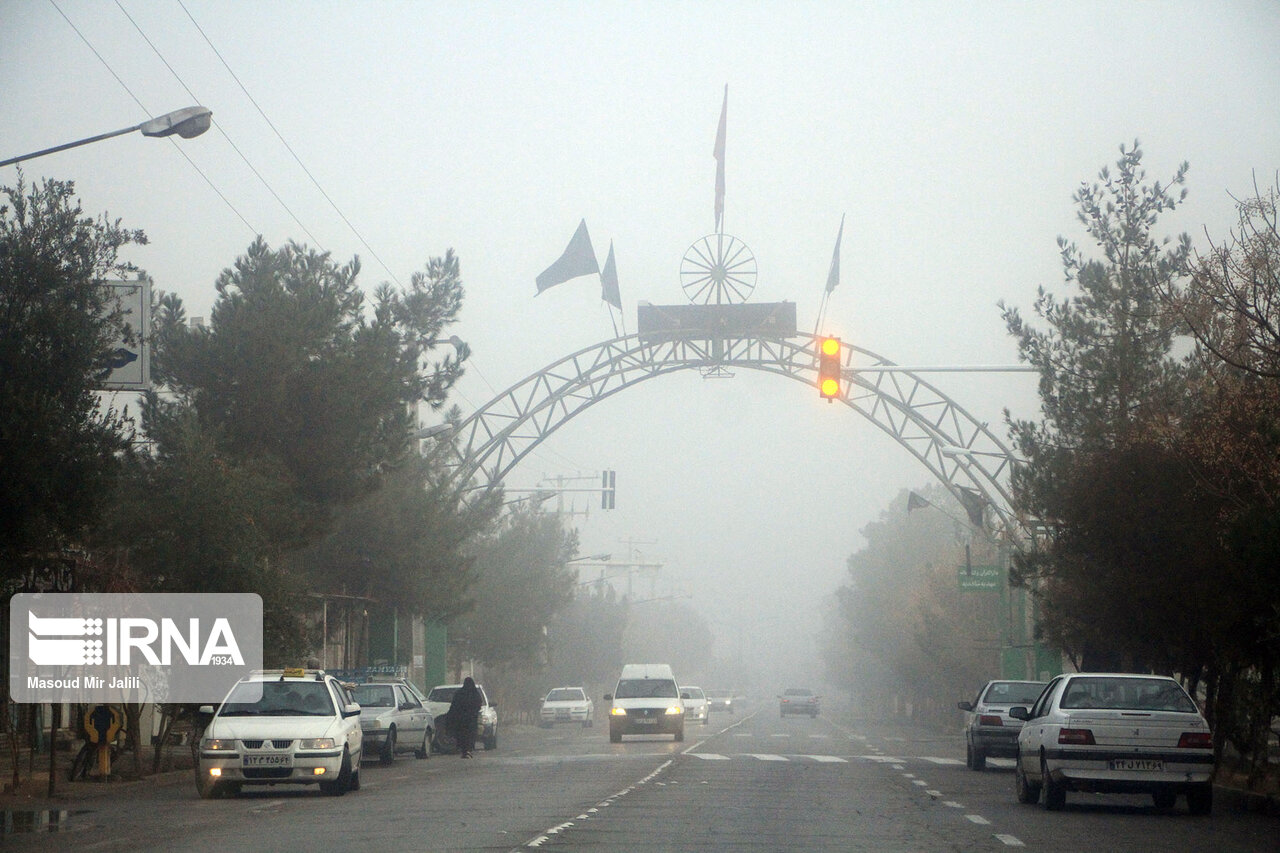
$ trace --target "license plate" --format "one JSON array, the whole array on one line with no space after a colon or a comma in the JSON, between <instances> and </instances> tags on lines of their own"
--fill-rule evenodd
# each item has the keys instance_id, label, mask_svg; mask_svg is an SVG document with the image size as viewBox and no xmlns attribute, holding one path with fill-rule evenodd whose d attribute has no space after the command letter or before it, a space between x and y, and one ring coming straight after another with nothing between
<instances>
[{"instance_id":1,"label":"license plate","mask_svg":"<svg viewBox=\"0 0 1280 853\"><path fill-rule=\"evenodd\" d=\"M635 724L642 725L655 725L657 722L657 720L652 718L639 718L635 720Z\"/></svg>"},{"instance_id":2,"label":"license plate","mask_svg":"<svg viewBox=\"0 0 1280 853\"><path fill-rule=\"evenodd\" d=\"M275 754L271 755L246 755L243 759L243 767L272 767L276 768L285 767L291 767L291 756L286 754Z\"/></svg>"},{"instance_id":3,"label":"license plate","mask_svg":"<svg viewBox=\"0 0 1280 853\"><path fill-rule=\"evenodd\" d=\"M1111 770L1120 771L1163 771L1163 761L1158 759L1114 759L1109 762L1109 766Z\"/></svg>"}]
</instances>

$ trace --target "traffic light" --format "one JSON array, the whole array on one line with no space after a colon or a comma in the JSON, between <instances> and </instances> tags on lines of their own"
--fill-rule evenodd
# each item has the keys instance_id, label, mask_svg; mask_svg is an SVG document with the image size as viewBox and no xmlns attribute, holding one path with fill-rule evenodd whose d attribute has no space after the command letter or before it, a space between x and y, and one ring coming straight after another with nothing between
<instances>
[{"instance_id":1,"label":"traffic light","mask_svg":"<svg viewBox=\"0 0 1280 853\"><path fill-rule=\"evenodd\" d=\"M839 338L833 337L825 337L820 340L819 347L818 384L821 398L832 400L840 396L841 390L841 342Z\"/></svg>"}]
</instances>

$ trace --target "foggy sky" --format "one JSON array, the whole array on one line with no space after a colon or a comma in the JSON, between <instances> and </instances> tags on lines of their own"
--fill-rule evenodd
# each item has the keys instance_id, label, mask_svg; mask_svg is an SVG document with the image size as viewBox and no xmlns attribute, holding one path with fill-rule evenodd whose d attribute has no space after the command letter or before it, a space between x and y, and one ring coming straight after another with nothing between
<instances>
[{"instance_id":1,"label":"foggy sky","mask_svg":"<svg viewBox=\"0 0 1280 853\"><path fill-rule=\"evenodd\" d=\"M215 277L260 233L274 246L292 238L362 262L365 290L394 277L401 282L450 247L459 253L468 296L456 332L475 352L454 401L467 413L559 357L615 335L595 277L574 280L534 297L534 277L555 259L585 217L601 264L613 240L628 332L635 330L635 303L683 304L678 271L684 250L713 229L714 143L724 84L729 86L724 230L749 244L761 270L752 302L795 301L801 331L812 331L841 215L846 215L841 270L824 329L903 365L1014 364L1017 350L999 321L998 299L1029 311L1038 285L1065 295L1056 237L1084 242L1070 194L1137 137L1150 179L1165 180L1188 159L1190 199L1161 229L1222 237L1234 220L1232 198L1271 183L1280 163L1280 7L1271 2L1023 3L445 3L152 1L0 0L0 159L139 123L150 116L200 102L314 237L307 236L217 130L177 143L129 135L25 163L26 176L74 179L87 212L107 211L151 238L128 256L185 301L190 315L208 317ZM640 560L664 562L662 586L708 616L727 652L745 618L759 647L782 647L777 666L816 673L810 647L790 639L817 625L817 600L836 587L865 527L901 489L921 485L929 475L872 424L799 383L745 371L732 380L703 381L693 371L649 381L590 409L542 444L507 480L512 488L533 488L542 477L618 470L617 509L603 513L595 497L576 496L583 552L626 556L629 537ZM1032 375L942 374L926 377L1004 438L1003 408L1025 418L1037 414ZM342 214L334 211L205 42L184 6ZM191 90L188 94L120 9L121 5ZM124 85L97 58L60 12L92 43ZM198 165L234 212L181 155ZM15 183L17 168L4 168L0 183Z\"/></svg>"}]
</instances>

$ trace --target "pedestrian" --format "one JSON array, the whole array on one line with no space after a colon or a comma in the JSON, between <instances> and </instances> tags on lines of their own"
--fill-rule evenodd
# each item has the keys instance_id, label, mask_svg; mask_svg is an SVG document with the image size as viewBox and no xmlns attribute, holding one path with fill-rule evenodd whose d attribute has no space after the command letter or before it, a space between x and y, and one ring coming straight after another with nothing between
<instances>
[{"instance_id":1,"label":"pedestrian","mask_svg":"<svg viewBox=\"0 0 1280 853\"><path fill-rule=\"evenodd\" d=\"M471 758L477 734L482 701L481 694L472 678L469 676L464 679L464 683L453 695L447 715L447 720L462 758Z\"/></svg>"}]
</instances>

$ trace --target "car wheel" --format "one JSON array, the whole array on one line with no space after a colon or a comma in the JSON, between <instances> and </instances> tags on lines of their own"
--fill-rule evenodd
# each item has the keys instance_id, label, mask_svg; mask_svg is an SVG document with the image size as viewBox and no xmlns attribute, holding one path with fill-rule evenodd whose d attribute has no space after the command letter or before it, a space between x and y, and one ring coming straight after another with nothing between
<instances>
[{"instance_id":1,"label":"car wheel","mask_svg":"<svg viewBox=\"0 0 1280 853\"><path fill-rule=\"evenodd\" d=\"M322 793L331 796L341 796L346 793L351 783L352 773L352 765L349 753L344 749L341 765L337 779L330 781L321 782L319 786Z\"/></svg>"},{"instance_id":2,"label":"car wheel","mask_svg":"<svg viewBox=\"0 0 1280 853\"><path fill-rule=\"evenodd\" d=\"M432 733L430 729L425 729L422 742L420 747L414 751L415 758L420 759L425 759L429 758L430 752L430 743Z\"/></svg>"},{"instance_id":3,"label":"car wheel","mask_svg":"<svg viewBox=\"0 0 1280 853\"><path fill-rule=\"evenodd\" d=\"M1040 785L1032 783L1027 776L1022 766L1020 759L1018 759L1014 770L1016 795L1018 803L1029 804L1035 804L1039 800L1040 792Z\"/></svg>"},{"instance_id":4,"label":"car wheel","mask_svg":"<svg viewBox=\"0 0 1280 853\"><path fill-rule=\"evenodd\" d=\"M1046 811L1057 811L1063 809L1066 801L1066 786L1059 782L1055 782L1048 770L1046 762L1041 758L1041 785L1043 789L1043 806Z\"/></svg>"},{"instance_id":5,"label":"car wheel","mask_svg":"<svg viewBox=\"0 0 1280 853\"><path fill-rule=\"evenodd\" d=\"M352 773L350 782L347 789L352 792L359 791L361 786L360 771L357 769Z\"/></svg>"},{"instance_id":6,"label":"car wheel","mask_svg":"<svg viewBox=\"0 0 1280 853\"><path fill-rule=\"evenodd\" d=\"M610 731L610 743L622 743L622 735L621 731L611 726Z\"/></svg>"},{"instance_id":7,"label":"car wheel","mask_svg":"<svg viewBox=\"0 0 1280 853\"><path fill-rule=\"evenodd\" d=\"M1191 815L1209 815L1212 810L1213 792L1212 783L1207 782L1195 785L1186 792L1187 802Z\"/></svg>"},{"instance_id":8,"label":"car wheel","mask_svg":"<svg viewBox=\"0 0 1280 853\"><path fill-rule=\"evenodd\" d=\"M683 725L674 733L674 742L683 742L685 738L685 734Z\"/></svg>"},{"instance_id":9,"label":"car wheel","mask_svg":"<svg viewBox=\"0 0 1280 853\"><path fill-rule=\"evenodd\" d=\"M382 766L389 766L394 762L396 743L396 730L394 726L389 730L380 758Z\"/></svg>"},{"instance_id":10,"label":"car wheel","mask_svg":"<svg viewBox=\"0 0 1280 853\"><path fill-rule=\"evenodd\" d=\"M492 751L497 749L497 737L495 732L494 734L483 739L483 744L486 751Z\"/></svg>"},{"instance_id":11,"label":"car wheel","mask_svg":"<svg viewBox=\"0 0 1280 853\"><path fill-rule=\"evenodd\" d=\"M1154 806L1158 809L1165 810L1171 809L1175 806L1177 796L1175 791L1162 789L1152 792Z\"/></svg>"},{"instance_id":12,"label":"car wheel","mask_svg":"<svg viewBox=\"0 0 1280 853\"><path fill-rule=\"evenodd\" d=\"M985 767L986 757L985 753L982 749L975 747L970 747L970 769L977 771L982 771Z\"/></svg>"}]
</instances>

